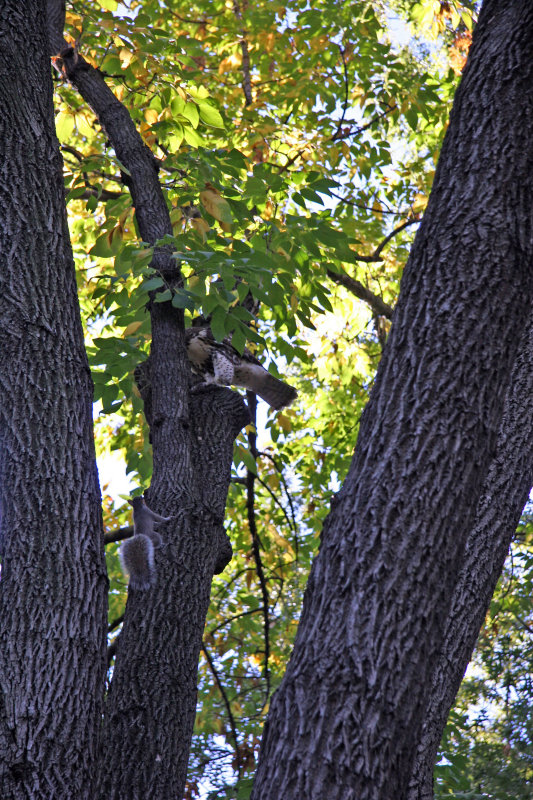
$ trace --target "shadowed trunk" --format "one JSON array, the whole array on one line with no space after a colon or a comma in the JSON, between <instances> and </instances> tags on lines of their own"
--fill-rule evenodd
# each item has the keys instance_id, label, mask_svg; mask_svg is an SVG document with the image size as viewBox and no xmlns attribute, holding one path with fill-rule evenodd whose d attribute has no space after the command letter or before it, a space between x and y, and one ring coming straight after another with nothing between
<instances>
[{"instance_id":1,"label":"shadowed trunk","mask_svg":"<svg viewBox=\"0 0 533 800\"><path fill-rule=\"evenodd\" d=\"M480 500L475 524L467 542L464 560L454 594L440 655L436 667L411 782L409 800L433 800L433 770L444 726L469 661L499 577L514 533L533 481L533 325L526 325L514 367L511 386L507 397L496 455L490 467Z\"/></svg>"},{"instance_id":2,"label":"shadowed trunk","mask_svg":"<svg viewBox=\"0 0 533 800\"><path fill-rule=\"evenodd\" d=\"M0 16L0 161L2 172L0 189L0 484L2 565L0 597L0 796L9 800L33 798L92 798L104 691L107 591L100 498L92 431L92 386L83 340L74 270L67 229L61 161L54 126L51 81L42 2L4 2Z\"/></svg>"},{"instance_id":3,"label":"shadowed trunk","mask_svg":"<svg viewBox=\"0 0 533 800\"><path fill-rule=\"evenodd\" d=\"M294 651L284 679L271 704L253 794L254 800L371 800L406 797L425 708L453 594L481 490L496 449L506 391L520 335L531 306L532 223L531 125L533 9L528 1L506 4L485 0L468 62L457 94L427 210L407 264L389 338L370 401L364 413L351 470L324 526L321 549L312 569Z\"/></svg>"}]
</instances>

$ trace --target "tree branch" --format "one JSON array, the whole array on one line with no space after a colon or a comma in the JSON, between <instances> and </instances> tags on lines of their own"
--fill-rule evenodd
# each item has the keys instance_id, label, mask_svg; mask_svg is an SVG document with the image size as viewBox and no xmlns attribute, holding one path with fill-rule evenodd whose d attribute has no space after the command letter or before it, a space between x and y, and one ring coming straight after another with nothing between
<instances>
[{"instance_id":1,"label":"tree branch","mask_svg":"<svg viewBox=\"0 0 533 800\"><path fill-rule=\"evenodd\" d=\"M133 526L131 525L116 529L115 529L104 534L104 545L124 540L133 536L134 530Z\"/></svg>"},{"instance_id":2,"label":"tree branch","mask_svg":"<svg viewBox=\"0 0 533 800\"><path fill-rule=\"evenodd\" d=\"M260 551L260 543L255 520L255 496L254 485L256 476L251 470L247 470L247 515L252 541L252 549L256 566L256 570L260 585L263 603L265 658L264 672L266 687L264 704L267 704L270 693L270 674L269 665L270 647L269 630L270 626L269 615L269 596ZM248 433L248 439L252 455L257 459L257 435L255 431L257 398L253 392L247 391L247 400L252 420L253 429Z\"/></svg>"},{"instance_id":3,"label":"tree branch","mask_svg":"<svg viewBox=\"0 0 533 800\"><path fill-rule=\"evenodd\" d=\"M49 38L53 63L57 71L75 87L94 112L112 144L118 159L126 168L129 174L123 174L123 180L130 189L142 239L153 244L166 235L172 235L172 226L167 206L158 178L158 164L150 149L144 143L128 111L107 85L100 72L83 59L79 53L64 40L62 30L49 30ZM177 285L181 285L181 277L177 263L172 257L170 247L161 247L154 250L152 266ZM48 0L48 26L59 25L62 19L57 7L63 4L58 0Z\"/></svg>"},{"instance_id":4,"label":"tree branch","mask_svg":"<svg viewBox=\"0 0 533 800\"><path fill-rule=\"evenodd\" d=\"M254 608L231 616L226 619L213 628L206 632L208 636L212 636L227 625L236 620L257 613L263 610L258 608Z\"/></svg>"},{"instance_id":5,"label":"tree branch","mask_svg":"<svg viewBox=\"0 0 533 800\"><path fill-rule=\"evenodd\" d=\"M329 269L327 271L328 277L336 283L345 287L357 297L367 303L376 314L387 317L388 319L392 319L393 308L379 297L375 295L360 282L344 273L336 273Z\"/></svg>"},{"instance_id":6,"label":"tree branch","mask_svg":"<svg viewBox=\"0 0 533 800\"><path fill-rule=\"evenodd\" d=\"M245 105L247 106L252 104L253 100L251 84L250 63L250 59L245 29L241 27L241 41L240 43L242 55L242 66L243 78L242 85L245 98ZM236 17L242 25L242 12L238 0L234 0L233 6L233 10Z\"/></svg>"},{"instance_id":7,"label":"tree branch","mask_svg":"<svg viewBox=\"0 0 533 800\"><path fill-rule=\"evenodd\" d=\"M336 141L340 136L348 105L349 93L349 80L344 48L340 44L338 45L342 61L344 73L345 96L344 99L341 117L339 120L337 129L331 138L332 142Z\"/></svg>"},{"instance_id":8,"label":"tree branch","mask_svg":"<svg viewBox=\"0 0 533 800\"><path fill-rule=\"evenodd\" d=\"M337 273L332 270L327 270L327 275L336 283L343 286L368 304L377 316L384 316L391 320L393 309L378 296L374 294L361 283L345 273ZM364 262L377 262L381 260L381 254L384 248L396 235L407 227L418 222L419 218L410 217L395 228L386 236L371 256L367 256L356 254L357 259Z\"/></svg>"},{"instance_id":9,"label":"tree branch","mask_svg":"<svg viewBox=\"0 0 533 800\"><path fill-rule=\"evenodd\" d=\"M373 255L374 260L378 260L383 249L396 235L407 227L420 221L418 217L411 217L399 225L390 232L380 244L375 251Z\"/></svg>"}]
</instances>

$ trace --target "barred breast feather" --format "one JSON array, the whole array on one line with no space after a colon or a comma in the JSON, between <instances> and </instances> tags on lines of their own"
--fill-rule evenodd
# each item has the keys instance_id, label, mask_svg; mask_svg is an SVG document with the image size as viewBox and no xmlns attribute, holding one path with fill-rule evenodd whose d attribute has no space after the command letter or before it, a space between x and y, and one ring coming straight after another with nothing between
<instances>
[{"instance_id":1,"label":"barred breast feather","mask_svg":"<svg viewBox=\"0 0 533 800\"><path fill-rule=\"evenodd\" d=\"M274 409L279 410L291 404L297 396L297 392L293 387L271 375L247 348L242 355L232 346L229 337L219 343L213 336L209 328L203 327L199 328L193 327L186 330L187 352L193 371L203 377L205 382L238 386L254 392Z\"/></svg>"}]
</instances>

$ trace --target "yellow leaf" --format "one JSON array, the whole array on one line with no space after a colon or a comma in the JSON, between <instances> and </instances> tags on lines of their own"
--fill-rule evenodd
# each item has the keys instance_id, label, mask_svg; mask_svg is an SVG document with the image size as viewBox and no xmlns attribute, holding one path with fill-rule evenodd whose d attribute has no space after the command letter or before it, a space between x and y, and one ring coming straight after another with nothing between
<instances>
[{"instance_id":1,"label":"yellow leaf","mask_svg":"<svg viewBox=\"0 0 533 800\"><path fill-rule=\"evenodd\" d=\"M144 115L147 122L151 125L155 124L159 118L158 112L152 108L148 108L144 110Z\"/></svg>"},{"instance_id":2,"label":"yellow leaf","mask_svg":"<svg viewBox=\"0 0 533 800\"><path fill-rule=\"evenodd\" d=\"M277 490L279 487L280 483L280 479L278 474L276 473L269 473L267 479L267 483L273 490Z\"/></svg>"},{"instance_id":3,"label":"yellow leaf","mask_svg":"<svg viewBox=\"0 0 533 800\"><path fill-rule=\"evenodd\" d=\"M83 29L82 28L82 17L77 14L67 10L65 14L65 18L66 24L71 26L79 30Z\"/></svg>"},{"instance_id":4,"label":"yellow leaf","mask_svg":"<svg viewBox=\"0 0 533 800\"><path fill-rule=\"evenodd\" d=\"M151 77L148 71L141 63L138 59L134 59L131 64L131 69L137 79L141 80L151 78Z\"/></svg>"},{"instance_id":5,"label":"yellow leaf","mask_svg":"<svg viewBox=\"0 0 533 800\"><path fill-rule=\"evenodd\" d=\"M273 32L261 31L263 32L258 33L257 38L261 50L268 52L272 52L274 48L276 41L276 34Z\"/></svg>"},{"instance_id":6,"label":"yellow leaf","mask_svg":"<svg viewBox=\"0 0 533 800\"><path fill-rule=\"evenodd\" d=\"M155 144L156 140L156 137L151 128L150 125L144 122L139 125L139 130L144 141L148 144Z\"/></svg>"},{"instance_id":7,"label":"yellow leaf","mask_svg":"<svg viewBox=\"0 0 533 800\"><path fill-rule=\"evenodd\" d=\"M237 69L241 66L242 61L242 57L239 53L235 53L223 59L222 60L219 65L218 72L221 75L227 72Z\"/></svg>"},{"instance_id":8,"label":"yellow leaf","mask_svg":"<svg viewBox=\"0 0 533 800\"><path fill-rule=\"evenodd\" d=\"M79 113L76 116L76 126L79 133L83 136L90 138L94 135L94 130L87 118L85 114Z\"/></svg>"},{"instance_id":9,"label":"yellow leaf","mask_svg":"<svg viewBox=\"0 0 533 800\"><path fill-rule=\"evenodd\" d=\"M292 423L288 416L282 413L278 413L277 420L282 429L286 432L290 432L292 429Z\"/></svg>"},{"instance_id":10,"label":"yellow leaf","mask_svg":"<svg viewBox=\"0 0 533 800\"><path fill-rule=\"evenodd\" d=\"M201 217L196 217L191 220L191 224L194 229L199 233L203 241L205 241L208 230L209 231L210 227L206 220Z\"/></svg>"},{"instance_id":11,"label":"yellow leaf","mask_svg":"<svg viewBox=\"0 0 533 800\"><path fill-rule=\"evenodd\" d=\"M292 546L285 537L282 536L274 529L270 531L275 543L283 550L293 558L295 554Z\"/></svg>"},{"instance_id":12,"label":"yellow leaf","mask_svg":"<svg viewBox=\"0 0 533 800\"><path fill-rule=\"evenodd\" d=\"M75 124L74 116L72 114L62 111L55 117L57 135L60 140L67 141L73 133Z\"/></svg>"},{"instance_id":13,"label":"yellow leaf","mask_svg":"<svg viewBox=\"0 0 533 800\"><path fill-rule=\"evenodd\" d=\"M125 48L121 48L119 51L119 56L123 68L127 68L135 56L132 52Z\"/></svg>"},{"instance_id":14,"label":"yellow leaf","mask_svg":"<svg viewBox=\"0 0 533 800\"><path fill-rule=\"evenodd\" d=\"M428 200L427 196L420 193L416 193L412 206L413 212L418 213L422 211L426 208Z\"/></svg>"},{"instance_id":15,"label":"yellow leaf","mask_svg":"<svg viewBox=\"0 0 533 800\"><path fill-rule=\"evenodd\" d=\"M141 327L142 323L141 321L136 321L131 323L125 328L124 333L125 336L131 335L133 334Z\"/></svg>"},{"instance_id":16,"label":"yellow leaf","mask_svg":"<svg viewBox=\"0 0 533 800\"><path fill-rule=\"evenodd\" d=\"M200 192L200 200L207 212L217 220L222 223L222 222L232 225L232 218L229 204L214 188L209 187Z\"/></svg>"}]
</instances>

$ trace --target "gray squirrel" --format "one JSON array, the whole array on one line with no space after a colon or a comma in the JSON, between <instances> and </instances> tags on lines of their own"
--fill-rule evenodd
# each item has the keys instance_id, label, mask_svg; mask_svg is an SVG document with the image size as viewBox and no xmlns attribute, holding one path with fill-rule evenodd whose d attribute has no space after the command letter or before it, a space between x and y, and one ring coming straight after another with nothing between
<instances>
[{"instance_id":1,"label":"gray squirrel","mask_svg":"<svg viewBox=\"0 0 533 800\"><path fill-rule=\"evenodd\" d=\"M154 549L162 544L162 539L160 535L154 528L155 523L171 521L172 517L164 517L149 509L143 497L139 496L127 501L133 506L134 535L123 543L120 550L120 557L123 569L129 576L129 585L132 589L141 590L146 590L155 584Z\"/></svg>"}]
</instances>

